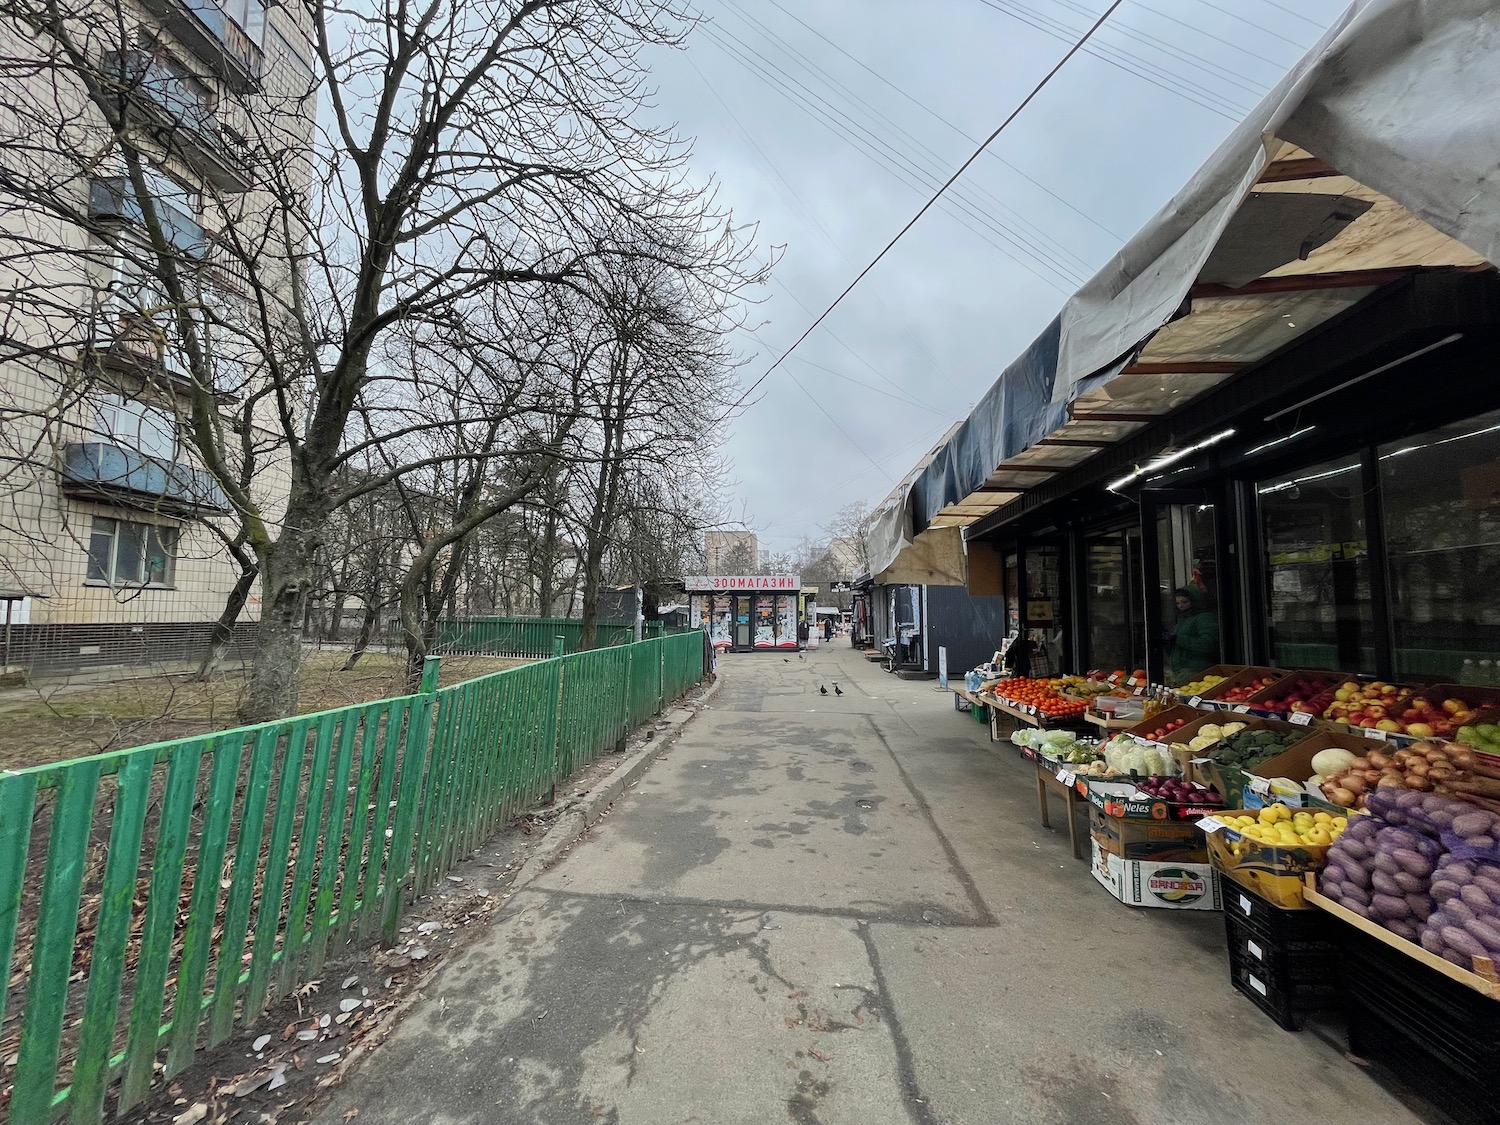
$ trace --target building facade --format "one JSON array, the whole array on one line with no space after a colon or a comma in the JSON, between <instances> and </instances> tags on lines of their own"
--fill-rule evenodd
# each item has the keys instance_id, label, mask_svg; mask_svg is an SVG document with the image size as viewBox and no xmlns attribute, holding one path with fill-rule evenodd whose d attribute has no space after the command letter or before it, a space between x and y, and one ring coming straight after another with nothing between
<instances>
[{"instance_id":1,"label":"building facade","mask_svg":"<svg viewBox=\"0 0 1500 1125\"><path fill-rule=\"evenodd\" d=\"M9 611L8 665L119 663L141 648L148 657L186 657L219 616L242 570L224 543L239 526L221 480L232 478L278 519L290 478L278 444L278 404L265 391L264 360L277 328L260 297L284 288L297 239L273 238L278 220L304 210L316 86L303 9L248 0L83 0L69 16L78 53L52 49L62 37L43 25L28 37L7 26L0 96L20 108L0 130L0 161L16 190L0 201L3 285L12 293L0 362L0 612ZM214 475L195 452L197 426L220 430L217 447L237 451ZM161 649L164 637L183 642L181 655ZM254 621L258 601L253 592L241 620Z\"/></svg>"},{"instance_id":2,"label":"building facade","mask_svg":"<svg viewBox=\"0 0 1500 1125\"><path fill-rule=\"evenodd\" d=\"M757 535L750 531L707 531L705 535L705 554L708 575L744 573L755 569L759 563L760 554Z\"/></svg>"}]
</instances>

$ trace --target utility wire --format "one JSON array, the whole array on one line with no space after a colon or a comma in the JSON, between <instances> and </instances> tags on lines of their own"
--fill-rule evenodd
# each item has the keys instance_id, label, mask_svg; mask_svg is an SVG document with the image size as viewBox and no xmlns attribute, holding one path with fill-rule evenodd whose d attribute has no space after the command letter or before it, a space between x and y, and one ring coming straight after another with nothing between
<instances>
[{"instance_id":1,"label":"utility wire","mask_svg":"<svg viewBox=\"0 0 1500 1125\"><path fill-rule=\"evenodd\" d=\"M1111 48L1099 48L1087 52L1105 63L1228 120L1237 122L1244 118L1245 111L1227 100L1208 92L1209 101L1167 76L1153 77L1154 71L1137 69L1131 64L1136 57L1118 52L1107 53ZM984 4L1022 23L1064 42L1070 41L1072 33L1065 25L1060 25L1046 17L1029 13L1021 14L994 0L980 0Z\"/></svg>"},{"instance_id":2,"label":"utility wire","mask_svg":"<svg viewBox=\"0 0 1500 1125\"><path fill-rule=\"evenodd\" d=\"M1027 107L1071 58L1077 53L1120 6L1123 0L1113 0L1110 6L1033 88L1020 103L940 187L871 261L815 320L747 390L746 395L753 393L834 310L937 202L951 185L977 160L980 155Z\"/></svg>"},{"instance_id":3,"label":"utility wire","mask_svg":"<svg viewBox=\"0 0 1500 1125\"><path fill-rule=\"evenodd\" d=\"M727 5L785 56L856 109L871 115L883 125L886 131L903 137L915 151L923 154L940 169L945 159L906 129L830 74L822 65L804 55L777 33L738 6L734 0L726 0ZM1079 277L1070 279L1075 285L1094 271L1092 265L976 182L966 189L977 195L980 201L1011 216L1028 234L1010 231L1030 248L1051 258L1054 254L1072 269L1083 271ZM1042 247L1036 246L1030 239L1040 240Z\"/></svg>"},{"instance_id":4,"label":"utility wire","mask_svg":"<svg viewBox=\"0 0 1500 1125\"><path fill-rule=\"evenodd\" d=\"M875 69L784 7L776 0L768 0L772 5L806 30L824 42L906 100L940 122L972 144L979 144L978 140L946 117L918 99ZM987 155L1004 165L1082 218L1117 241L1123 241L1123 236L1112 230L1044 184L1030 176L1023 168L1000 156L992 150L986 150ZM734 0L727 0L732 6Z\"/></svg>"},{"instance_id":5,"label":"utility wire","mask_svg":"<svg viewBox=\"0 0 1500 1125\"><path fill-rule=\"evenodd\" d=\"M919 194L931 191L940 176L921 167L911 156L894 149L871 130L848 117L819 94L738 39L711 25L705 25L706 37L793 104L832 129ZM1079 286L1086 275L1080 269L1068 267L1001 222L983 213L967 196L956 192L943 208L962 225L1066 295ZM1021 254L1050 270L1062 280L1062 285L1035 271ZM1013 246L1012 250L998 244L973 224L977 224ZM782 80L766 73L765 66L780 75ZM754 56L765 65L746 58L742 51ZM798 98L788 91L787 84L800 93Z\"/></svg>"},{"instance_id":6,"label":"utility wire","mask_svg":"<svg viewBox=\"0 0 1500 1125\"><path fill-rule=\"evenodd\" d=\"M1230 17L1270 37L1280 40L1305 51L1304 47L1297 41L1254 22L1228 9L1221 7L1210 0L1198 0L1205 6Z\"/></svg>"},{"instance_id":7,"label":"utility wire","mask_svg":"<svg viewBox=\"0 0 1500 1125\"><path fill-rule=\"evenodd\" d=\"M1327 24L1307 16L1292 8L1279 3L1275 0L1263 0L1270 6L1304 21L1319 29L1320 33L1327 30Z\"/></svg>"}]
</instances>

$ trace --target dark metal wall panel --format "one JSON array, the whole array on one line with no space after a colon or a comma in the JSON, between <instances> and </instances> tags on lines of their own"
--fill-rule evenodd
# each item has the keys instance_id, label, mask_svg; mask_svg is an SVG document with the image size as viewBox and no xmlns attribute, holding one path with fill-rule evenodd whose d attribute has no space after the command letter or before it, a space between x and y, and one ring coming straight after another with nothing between
<instances>
[{"instance_id":1,"label":"dark metal wall panel","mask_svg":"<svg viewBox=\"0 0 1500 1125\"><path fill-rule=\"evenodd\" d=\"M1005 627L1005 599L1001 596L971 596L963 586L934 586L926 587L928 621L924 623L930 669L937 671L937 649L947 647L950 680L990 658L1003 640Z\"/></svg>"}]
</instances>

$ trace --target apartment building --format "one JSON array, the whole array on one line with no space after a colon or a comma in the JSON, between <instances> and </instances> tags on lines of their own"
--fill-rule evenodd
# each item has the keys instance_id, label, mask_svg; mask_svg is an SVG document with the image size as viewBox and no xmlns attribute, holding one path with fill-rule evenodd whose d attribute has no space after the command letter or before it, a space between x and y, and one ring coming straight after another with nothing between
<instances>
[{"instance_id":1,"label":"apartment building","mask_svg":"<svg viewBox=\"0 0 1500 1125\"><path fill-rule=\"evenodd\" d=\"M192 423L220 426L238 457L229 470L278 518L289 480L262 375L268 340L265 293L288 275L286 241L260 240L277 261L260 268L256 235L287 214L288 185L299 182L295 155L309 153L317 86L301 6L273 6L254 0L77 0L65 35L25 34L7 23L0 87L0 161L16 191L0 194L0 284L9 293L0 354L0 620L9 621L0 668L192 658L241 573L223 541L237 527L226 492L187 441ZM259 600L253 597L240 620L252 624Z\"/></svg>"}]
</instances>

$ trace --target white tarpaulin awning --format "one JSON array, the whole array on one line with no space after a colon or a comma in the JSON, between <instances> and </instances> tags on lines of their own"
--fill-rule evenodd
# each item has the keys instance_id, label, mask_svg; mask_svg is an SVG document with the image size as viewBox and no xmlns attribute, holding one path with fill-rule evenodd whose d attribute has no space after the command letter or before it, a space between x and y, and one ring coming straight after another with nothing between
<instances>
[{"instance_id":1,"label":"white tarpaulin awning","mask_svg":"<svg viewBox=\"0 0 1500 1125\"><path fill-rule=\"evenodd\" d=\"M879 509L870 547L873 572L889 569L930 527L967 527L1056 475L1189 402L1413 268L1440 266L1477 267L1500 260L1500 4L1493 0L1363 0L1354 4L1161 211L1064 306L1056 320L1005 372L970 414Z\"/></svg>"}]
</instances>

